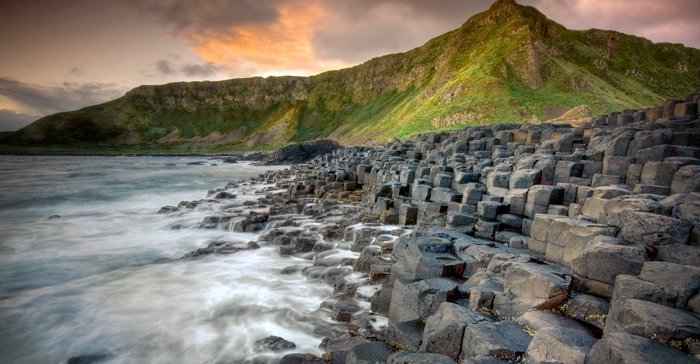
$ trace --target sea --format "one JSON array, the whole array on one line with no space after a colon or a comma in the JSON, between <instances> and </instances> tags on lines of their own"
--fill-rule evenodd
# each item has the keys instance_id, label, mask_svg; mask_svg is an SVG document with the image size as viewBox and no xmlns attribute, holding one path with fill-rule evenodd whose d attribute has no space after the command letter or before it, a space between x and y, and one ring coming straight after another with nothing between
<instances>
[{"instance_id":1,"label":"sea","mask_svg":"<svg viewBox=\"0 0 700 364\"><path fill-rule=\"evenodd\" d=\"M280 257L276 249L269 246L227 255L210 255L189 259L180 259L186 254L217 240L248 242L258 239L258 234L199 228L201 220L212 213L211 207L192 210L181 214L158 214L160 207L206 198L209 190L249 179L275 167L259 167L246 163L226 163L223 158L201 157L4 156L0 156L0 363L218 363L273 362L282 354L258 353L253 350L254 341L273 335L297 343L294 352L319 354L319 306L333 292L331 287L308 279L300 273L279 274L285 266L311 264L300 258ZM239 198L255 200L256 196L240 191Z\"/></svg>"}]
</instances>

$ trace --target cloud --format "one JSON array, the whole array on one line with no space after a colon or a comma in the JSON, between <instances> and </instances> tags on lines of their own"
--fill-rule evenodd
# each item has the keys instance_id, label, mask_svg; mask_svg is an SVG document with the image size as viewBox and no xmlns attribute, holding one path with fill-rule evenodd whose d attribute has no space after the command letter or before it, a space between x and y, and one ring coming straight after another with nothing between
<instances>
[{"instance_id":1,"label":"cloud","mask_svg":"<svg viewBox=\"0 0 700 364\"><path fill-rule=\"evenodd\" d=\"M156 62L156 68L159 74L164 76L175 75L181 75L187 77L207 77L212 76L220 72L223 68L211 62L207 62L203 64L190 63L176 64L168 60L162 59Z\"/></svg>"},{"instance_id":2,"label":"cloud","mask_svg":"<svg viewBox=\"0 0 700 364\"><path fill-rule=\"evenodd\" d=\"M185 76L192 77L208 77L220 72L221 68L212 62L208 62L204 64L186 64L182 66L181 71Z\"/></svg>"},{"instance_id":3,"label":"cloud","mask_svg":"<svg viewBox=\"0 0 700 364\"><path fill-rule=\"evenodd\" d=\"M285 0L203 0L199 1L179 0L126 0L127 3L145 12L155 16L157 20L169 26L176 32L200 32L214 30L227 30L231 27L252 24L268 23L277 21L279 17L278 6L289 1Z\"/></svg>"},{"instance_id":4,"label":"cloud","mask_svg":"<svg viewBox=\"0 0 700 364\"><path fill-rule=\"evenodd\" d=\"M0 95L14 102L20 111L37 115L45 115L58 112L71 110L108 101L122 95L127 90L110 83L83 83L65 82L59 86L42 86L25 83L21 81L8 78L0 77Z\"/></svg>"},{"instance_id":5,"label":"cloud","mask_svg":"<svg viewBox=\"0 0 700 364\"><path fill-rule=\"evenodd\" d=\"M0 109L0 131L14 131L20 129L25 126L38 119L39 117L37 116L20 113L13 110L4 109Z\"/></svg>"},{"instance_id":6,"label":"cloud","mask_svg":"<svg viewBox=\"0 0 700 364\"><path fill-rule=\"evenodd\" d=\"M175 71L172 66L170 62L166 60L160 60L156 62L156 67L159 73L163 75L170 75L174 73L175 73Z\"/></svg>"},{"instance_id":7,"label":"cloud","mask_svg":"<svg viewBox=\"0 0 700 364\"><path fill-rule=\"evenodd\" d=\"M81 76L83 73L83 68L81 67L75 66L69 69L71 70L68 71L68 75L74 77Z\"/></svg>"},{"instance_id":8,"label":"cloud","mask_svg":"<svg viewBox=\"0 0 700 364\"><path fill-rule=\"evenodd\" d=\"M536 7L544 14L569 28L578 29L587 29L594 28L615 30L625 33L645 37L655 42L669 42L682 43L689 46L700 47L700 7L697 0L637 0L633 2L626 0L608 0L604 1L594 0L522 0L522 3Z\"/></svg>"},{"instance_id":9,"label":"cloud","mask_svg":"<svg viewBox=\"0 0 700 364\"><path fill-rule=\"evenodd\" d=\"M491 0L441 0L430 2L419 0L249 0L205 0L194 2L183 0L152 0L132 3L170 29L176 36L185 38L194 51L204 60L225 68L234 76L285 74L309 74L349 66L379 55L411 49L431 38L460 25L470 15L489 6Z\"/></svg>"},{"instance_id":10,"label":"cloud","mask_svg":"<svg viewBox=\"0 0 700 364\"><path fill-rule=\"evenodd\" d=\"M326 12L323 8L311 2L310 3L296 6L282 6L278 9L280 16L278 22L243 25L231 28L225 32L211 30L201 34L191 34L189 38L194 50L202 59L226 67L233 75L251 75L308 74L320 72L325 70L347 66L344 62L327 61L317 56L312 41L313 31Z\"/></svg>"}]
</instances>

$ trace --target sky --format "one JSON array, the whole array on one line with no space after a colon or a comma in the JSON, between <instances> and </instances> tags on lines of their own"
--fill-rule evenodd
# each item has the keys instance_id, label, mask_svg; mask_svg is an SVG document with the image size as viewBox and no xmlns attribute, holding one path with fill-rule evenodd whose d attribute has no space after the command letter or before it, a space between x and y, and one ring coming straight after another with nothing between
<instances>
[{"instance_id":1,"label":"sky","mask_svg":"<svg viewBox=\"0 0 700 364\"><path fill-rule=\"evenodd\" d=\"M240 77L281 75L309 75L358 64L373 57L409 50L421 45L430 39L458 27L474 14L488 9L493 0L45 0L0 0L0 131L16 129L42 116L104 102L119 97L130 89L143 84L160 84L179 81L218 80ZM571 29L610 29L644 37L656 42L672 42L700 48L700 0L517 0L521 4L534 6L550 18Z\"/></svg>"}]
</instances>

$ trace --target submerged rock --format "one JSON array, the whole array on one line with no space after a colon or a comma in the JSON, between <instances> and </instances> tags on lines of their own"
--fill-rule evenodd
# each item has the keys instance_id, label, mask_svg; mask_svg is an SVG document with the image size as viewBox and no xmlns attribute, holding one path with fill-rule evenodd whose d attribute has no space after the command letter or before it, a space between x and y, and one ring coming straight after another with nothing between
<instances>
[{"instance_id":1,"label":"submerged rock","mask_svg":"<svg viewBox=\"0 0 700 364\"><path fill-rule=\"evenodd\" d=\"M198 249L192 252L187 253L183 257L183 259L188 258L193 258L198 257L203 255L214 254L231 254L240 251L247 250L257 249L261 247L257 243L252 241L247 243L240 242L214 241L209 243L207 247Z\"/></svg>"},{"instance_id":2,"label":"submerged rock","mask_svg":"<svg viewBox=\"0 0 700 364\"><path fill-rule=\"evenodd\" d=\"M269 336L265 338L255 341L253 349L257 352L272 351L281 351L290 350L296 348L296 344L283 338L276 336Z\"/></svg>"},{"instance_id":3,"label":"submerged rock","mask_svg":"<svg viewBox=\"0 0 700 364\"><path fill-rule=\"evenodd\" d=\"M65 362L68 364L88 364L99 363L104 361L112 357L110 354L102 353L95 354L90 354L82 355L71 357Z\"/></svg>"}]
</instances>

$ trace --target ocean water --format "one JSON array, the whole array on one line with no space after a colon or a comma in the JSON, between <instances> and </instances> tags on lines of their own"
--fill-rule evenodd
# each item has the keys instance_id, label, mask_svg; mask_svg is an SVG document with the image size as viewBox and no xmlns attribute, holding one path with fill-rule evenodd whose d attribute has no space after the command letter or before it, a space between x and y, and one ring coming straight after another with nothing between
<instances>
[{"instance_id":1,"label":"ocean water","mask_svg":"<svg viewBox=\"0 0 700 364\"><path fill-rule=\"evenodd\" d=\"M320 336L314 330L323 320L317 313L320 303L330 295L332 288L307 279L299 273L280 275L280 270L286 266L311 263L297 258L279 257L275 249L269 247L227 255L205 256L195 259L180 259L184 254L205 246L212 240L250 241L258 238L255 234L196 228L200 221L213 211L202 208L183 214L158 214L159 207L205 198L208 190L255 176L270 168L239 164L226 164L220 159L188 157L30 157L0 156L0 363L64 363L70 358L79 357L101 363L222 363L271 360L276 356L252 352L253 342L270 335L281 336L298 344L295 352L319 353ZM255 199L245 191L239 191L239 199ZM200 161L201 165L187 164Z\"/></svg>"}]
</instances>

